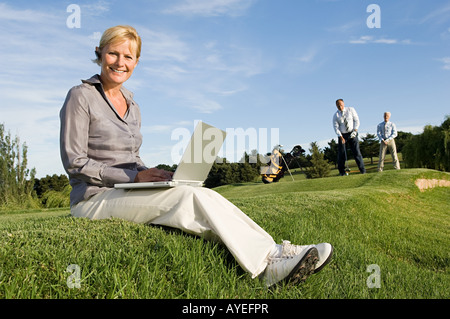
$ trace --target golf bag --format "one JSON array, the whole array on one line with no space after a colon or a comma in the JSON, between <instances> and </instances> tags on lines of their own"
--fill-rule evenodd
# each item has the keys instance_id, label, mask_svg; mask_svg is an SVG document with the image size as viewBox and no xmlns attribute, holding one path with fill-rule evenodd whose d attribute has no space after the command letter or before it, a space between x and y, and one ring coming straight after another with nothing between
<instances>
[{"instance_id":1,"label":"golf bag","mask_svg":"<svg viewBox=\"0 0 450 319\"><path fill-rule=\"evenodd\" d=\"M269 157L269 161L267 166L262 166L260 170L261 170L262 180L265 184L279 181L283 177L285 172L289 170L289 166L294 160L297 157L306 151L299 145L297 145L288 153L283 155L282 145L277 145L273 150Z\"/></svg>"}]
</instances>

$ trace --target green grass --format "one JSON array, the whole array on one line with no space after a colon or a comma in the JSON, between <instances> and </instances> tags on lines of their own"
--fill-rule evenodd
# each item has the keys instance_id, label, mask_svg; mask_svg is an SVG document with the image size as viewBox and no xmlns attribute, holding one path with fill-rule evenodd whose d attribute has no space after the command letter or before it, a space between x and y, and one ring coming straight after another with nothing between
<instances>
[{"instance_id":1,"label":"green grass","mask_svg":"<svg viewBox=\"0 0 450 319\"><path fill-rule=\"evenodd\" d=\"M288 174L280 183L270 184L254 183L223 186L215 189L235 204L271 234L277 242L287 239L296 244L331 242L335 248L334 259L323 271L297 286L280 286L269 290L245 273L222 245L185 234L177 230L136 224L116 219L95 221L70 217L69 209L29 211L0 212L0 298L238 298L295 299L328 298L383 299L388 298L425 299L450 297L449 259L450 255L449 188L437 188L421 193L413 183L419 177L450 179L450 174L424 169L412 169L370 174L307 180L298 172L294 172L294 182ZM68 288L67 280L71 274L65 270L72 264L80 266L80 288ZM366 270L372 264L380 268L380 288L369 288L366 281L373 273Z\"/></svg>"}]
</instances>

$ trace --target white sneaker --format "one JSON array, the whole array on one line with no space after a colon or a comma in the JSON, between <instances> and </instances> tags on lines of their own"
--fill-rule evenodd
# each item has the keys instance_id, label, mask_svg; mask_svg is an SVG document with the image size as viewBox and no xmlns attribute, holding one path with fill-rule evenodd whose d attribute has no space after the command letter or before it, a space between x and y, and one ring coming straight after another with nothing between
<instances>
[{"instance_id":1,"label":"white sneaker","mask_svg":"<svg viewBox=\"0 0 450 319\"><path fill-rule=\"evenodd\" d=\"M322 243L315 245L308 245L304 246L294 245L289 242L291 241L284 240L282 244L282 250L281 257L284 254L301 254L304 250L309 248L314 247L318 250L318 261L312 274L318 273L326 265L330 262L333 254L333 246L328 243Z\"/></svg>"},{"instance_id":2,"label":"white sneaker","mask_svg":"<svg viewBox=\"0 0 450 319\"><path fill-rule=\"evenodd\" d=\"M265 270L262 275L262 279L268 287L280 282L298 283L304 281L309 275L313 273L316 264L318 260L318 250L314 247L309 247L297 254L293 254L290 249L284 250L283 251L280 256L275 256L269 257L269 262Z\"/></svg>"},{"instance_id":3,"label":"white sneaker","mask_svg":"<svg viewBox=\"0 0 450 319\"><path fill-rule=\"evenodd\" d=\"M315 247L318 251L319 256L319 260L313 273L315 274L322 270L324 266L326 266L331 260L333 253L333 247L331 244L327 243L322 243L315 245Z\"/></svg>"}]
</instances>

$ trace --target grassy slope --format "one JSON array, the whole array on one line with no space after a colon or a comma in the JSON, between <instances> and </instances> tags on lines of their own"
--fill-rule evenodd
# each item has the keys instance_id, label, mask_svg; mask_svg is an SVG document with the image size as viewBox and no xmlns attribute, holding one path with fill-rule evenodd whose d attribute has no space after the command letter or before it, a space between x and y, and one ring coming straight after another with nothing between
<instances>
[{"instance_id":1,"label":"grassy slope","mask_svg":"<svg viewBox=\"0 0 450 319\"><path fill-rule=\"evenodd\" d=\"M268 185L256 184L244 187L223 186L218 191L235 203L261 224L266 220L276 220L264 227L276 240L287 239L297 243L315 243L325 241L332 243L336 249L334 261L329 270L331 276L324 280L317 280L327 288L316 297L349 298L379 297L384 298L435 298L448 297L449 277L448 271L449 261L449 189L442 188L420 193L414 184L417 177L449 179L449 175L425 170L404 170L385 172L381 174L354 175L347 177L336 177L317 180L301 180L293 183L289 178L284 178L284 183ZM366 281L370 273L366 272L368 265L377 264L381 269L382 289L367 289Z\"/></svg>"},{"instance_id":2,"label":"grassy slope","mask_svg":"<svg viewBox=\"0 0 450 319\"><path fill-rule=\"evenodd\" d=\"M267 185L259 183L218 187L216 190L234 203L271 234L277 242L287 239L296 244L307 244L327 241L335 246L333 262L320 273L309 278L306 283L295 287L279 287L269 290L265 289L258 280L252 280L236 263L228 251L220 245L183 234L179 231L134 224L119 220L92 221L70 218L68 210L17 213L0 215L0 298L449 298L449 249L450 245L449 222L449 188L438 188L421 193L413 183L417 177L450 179L450 174L417 169L311 180L304 180L295 175L296 181L287 176L279 183ZM81 288L69 289L65 282L70 274L65 270L69 264L78 264L81 270ZM368 265L377 265L380 270L381 287L369 289L366 280L374 272L367 272Z\"/></svg>"}]
</instances>

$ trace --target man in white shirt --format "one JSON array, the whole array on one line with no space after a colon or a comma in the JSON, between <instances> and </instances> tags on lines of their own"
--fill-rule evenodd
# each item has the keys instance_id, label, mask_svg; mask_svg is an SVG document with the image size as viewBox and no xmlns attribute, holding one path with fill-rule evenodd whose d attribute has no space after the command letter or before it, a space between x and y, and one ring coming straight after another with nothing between
<instances>
[{"instance_id":1,"label":"man in white shirt","mask_svg":"<svg viewBox=\"0 0 450 319\"><path fill-rule=\"evenodd\" d=\"M384 121L377 125L377 135L380 141L380 148L378 170L379 172L383 171L386 152L388 148L393 160L394 169L400 169L400 166L397 154L396 145L394 140L397 135L396 125L389 121L391 114L390 112L384 112Z\"/></svg>"},{"instance_id":2,"label":"man in white shirt","mask_svg":"<svg viewBox=\"0 0 450 319\"><path fill-rule=\"evenodd\" d=\"M365 174L366 172L362 156L360 151L358 135L358 129L360 124L358 115L355 109L351 107L345 107L343 99L337 99L336 104L338 110L333 117L333 126L338 138L338 169L341 176L345 175L345 152L346 143L348 143L355 158L356 163L361 173Z\"/></svg>"}]
</instances>

